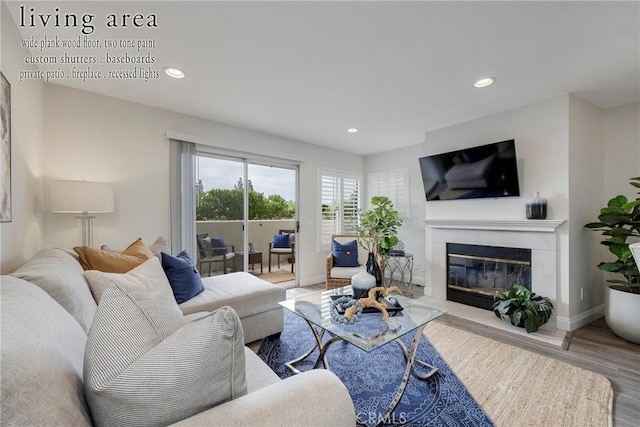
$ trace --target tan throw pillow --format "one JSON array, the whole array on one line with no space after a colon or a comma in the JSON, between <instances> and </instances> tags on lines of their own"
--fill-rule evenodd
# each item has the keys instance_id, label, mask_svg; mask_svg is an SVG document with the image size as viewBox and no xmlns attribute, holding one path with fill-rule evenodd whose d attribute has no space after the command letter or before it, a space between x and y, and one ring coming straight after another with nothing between
<instances>
[{"instance_id":1,"label":"tan throw pillow","mask_svg":"<svg viewBox=\"0 0 640 427\"><path fill-rule=\"evenodd\" d=\"M106 272L121 273L125 273L136 267L154 256L144 243L140 237L121 253L106 251L86 246L74 247L74 251L78 253L80 262L84 270L97 270Z\"/></svg>"},{"instance_id":2,"label":"tan throw pillow","mask_svg":"<svg viewBox=\"0 0 640 427\"><path fill-rule=\"evenodd\" d=\"M160 263L156 257L152 257L139 266L126 273L108 273L95 270L90 270L83 272L96 302L99 304L103 293L109 283L114 282L128 290L136 290L136 292L146 295L156 301L157 305L161 306L177 315L182 316L182 312L178 306L173 294L172 288Z\"/></svg>"},{"instance_id":3,"label":"tan throw pillow","mask_svg":"<svg viewBox=\"0 0 640 427\"><path fill-rule=\"evenodd\" d=\"M159 236L154 243L148 246L148 249L161 261L161 253L164 252L170 254L169 246L167 240L163 236ZM120 253L121 251L113 248L105 244L101 246L101 249L105 251L114 252Z\"/></svg>"}]
</instances>

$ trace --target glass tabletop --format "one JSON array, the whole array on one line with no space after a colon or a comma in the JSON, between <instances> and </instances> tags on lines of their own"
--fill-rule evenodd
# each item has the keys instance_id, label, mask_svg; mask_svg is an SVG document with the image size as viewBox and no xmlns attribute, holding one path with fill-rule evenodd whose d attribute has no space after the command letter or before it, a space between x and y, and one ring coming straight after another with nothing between
<instances>
[{"instance_id":1,"label":"glass tabletop","mask_svg":"<svg viewBox=\"0 0 640 427\"><path fill-rule=\"evenodd\" d=\"M381 312L364 313L354 324L343 324L331 318L331 306L334 299L340 296L353 294L351 286L348 286L327 291L306 295L280 302L279 304L288 310L302 317L314 325L357 346L366 351L372 351L394 340L423 326L427 323L445 314L448 310L428 305L428 304L399 295L391 294L390 297L396 298L403 310L389 311L389 319L383 322Z\"/></svg>"}]
</instances>

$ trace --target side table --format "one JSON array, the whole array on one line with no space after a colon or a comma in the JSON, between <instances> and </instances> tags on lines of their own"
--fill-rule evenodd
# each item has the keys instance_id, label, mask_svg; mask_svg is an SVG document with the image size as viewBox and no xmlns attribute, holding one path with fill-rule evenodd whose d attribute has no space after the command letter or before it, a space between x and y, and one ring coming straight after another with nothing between
<instances>
[{"instance_id":1,"label":"side table","mask_svg":"<svg viewBox=\"0 0 640 427\"><path fill-rule=\"evenodd\" d=\"M385 279L385 286L389 287L392 286L398 286L408 297L413 297L413 286L412 282L413 266L413 255L406 252L404 256L386 256L384 261L385 269L384 267L385 274L389 273L389 277ZM394 273L398 273L396 275L400 279L394 279Z\"/></svg>"},{"instance_id":2,"label":"side table","mask_svg":"<svg viewBox=\"0 0 640 427\"><path fill-rule=\"evenodd\" d=\"M248 263L252 270L255 263L260 265L260 272L262 275L263 271L262 256L262 252L260 251L251 251L253 252L249 252ZM237 256L241 259L242 259L244 255L244 250L240 250L235 252Z\"/></svg>"}]
</instances>

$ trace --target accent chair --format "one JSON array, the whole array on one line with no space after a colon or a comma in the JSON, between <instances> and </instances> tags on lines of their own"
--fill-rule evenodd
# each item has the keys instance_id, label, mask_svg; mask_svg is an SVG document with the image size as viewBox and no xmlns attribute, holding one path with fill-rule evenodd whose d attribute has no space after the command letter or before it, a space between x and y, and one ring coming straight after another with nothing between
<instances>
[{"instance_id":1,"label":"accent chair","mask_svg":"<svg viewBox=\"0 0 640 427\"><path fill-rule=\"evenodd\" d=\"M326 259L326 289L333 289L350 285L352 276L365 269L366 262L368 257L368 253L365 249L358 245L357 246L357 260L358 266L343 267L334 265L335 263L333 248L334 246L334 241L341 244L345 244L354 240L357 242L357 235L340 234L342 235L332 235L331 240L332 251L329 254Z\"/></svg>"}]
</instances>

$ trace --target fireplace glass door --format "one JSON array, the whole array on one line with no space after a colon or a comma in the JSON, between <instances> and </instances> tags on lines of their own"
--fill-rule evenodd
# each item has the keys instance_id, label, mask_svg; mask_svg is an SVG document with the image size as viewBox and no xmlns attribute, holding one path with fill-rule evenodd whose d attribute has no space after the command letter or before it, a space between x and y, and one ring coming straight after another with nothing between
<instances>
[{"instance_id":1,"label":"fireplace glass door","mask_svg":"<svg viewBox=\"0 0 640 427\"><path fill-rule=\"evenodd\" d=\"M497 292L509 289L515 284L519 284L531 290L531 249L496 247L447 243L447 266L448 274L447 299L469 305L490 310Z\"/></svg>"}]
</instances>

